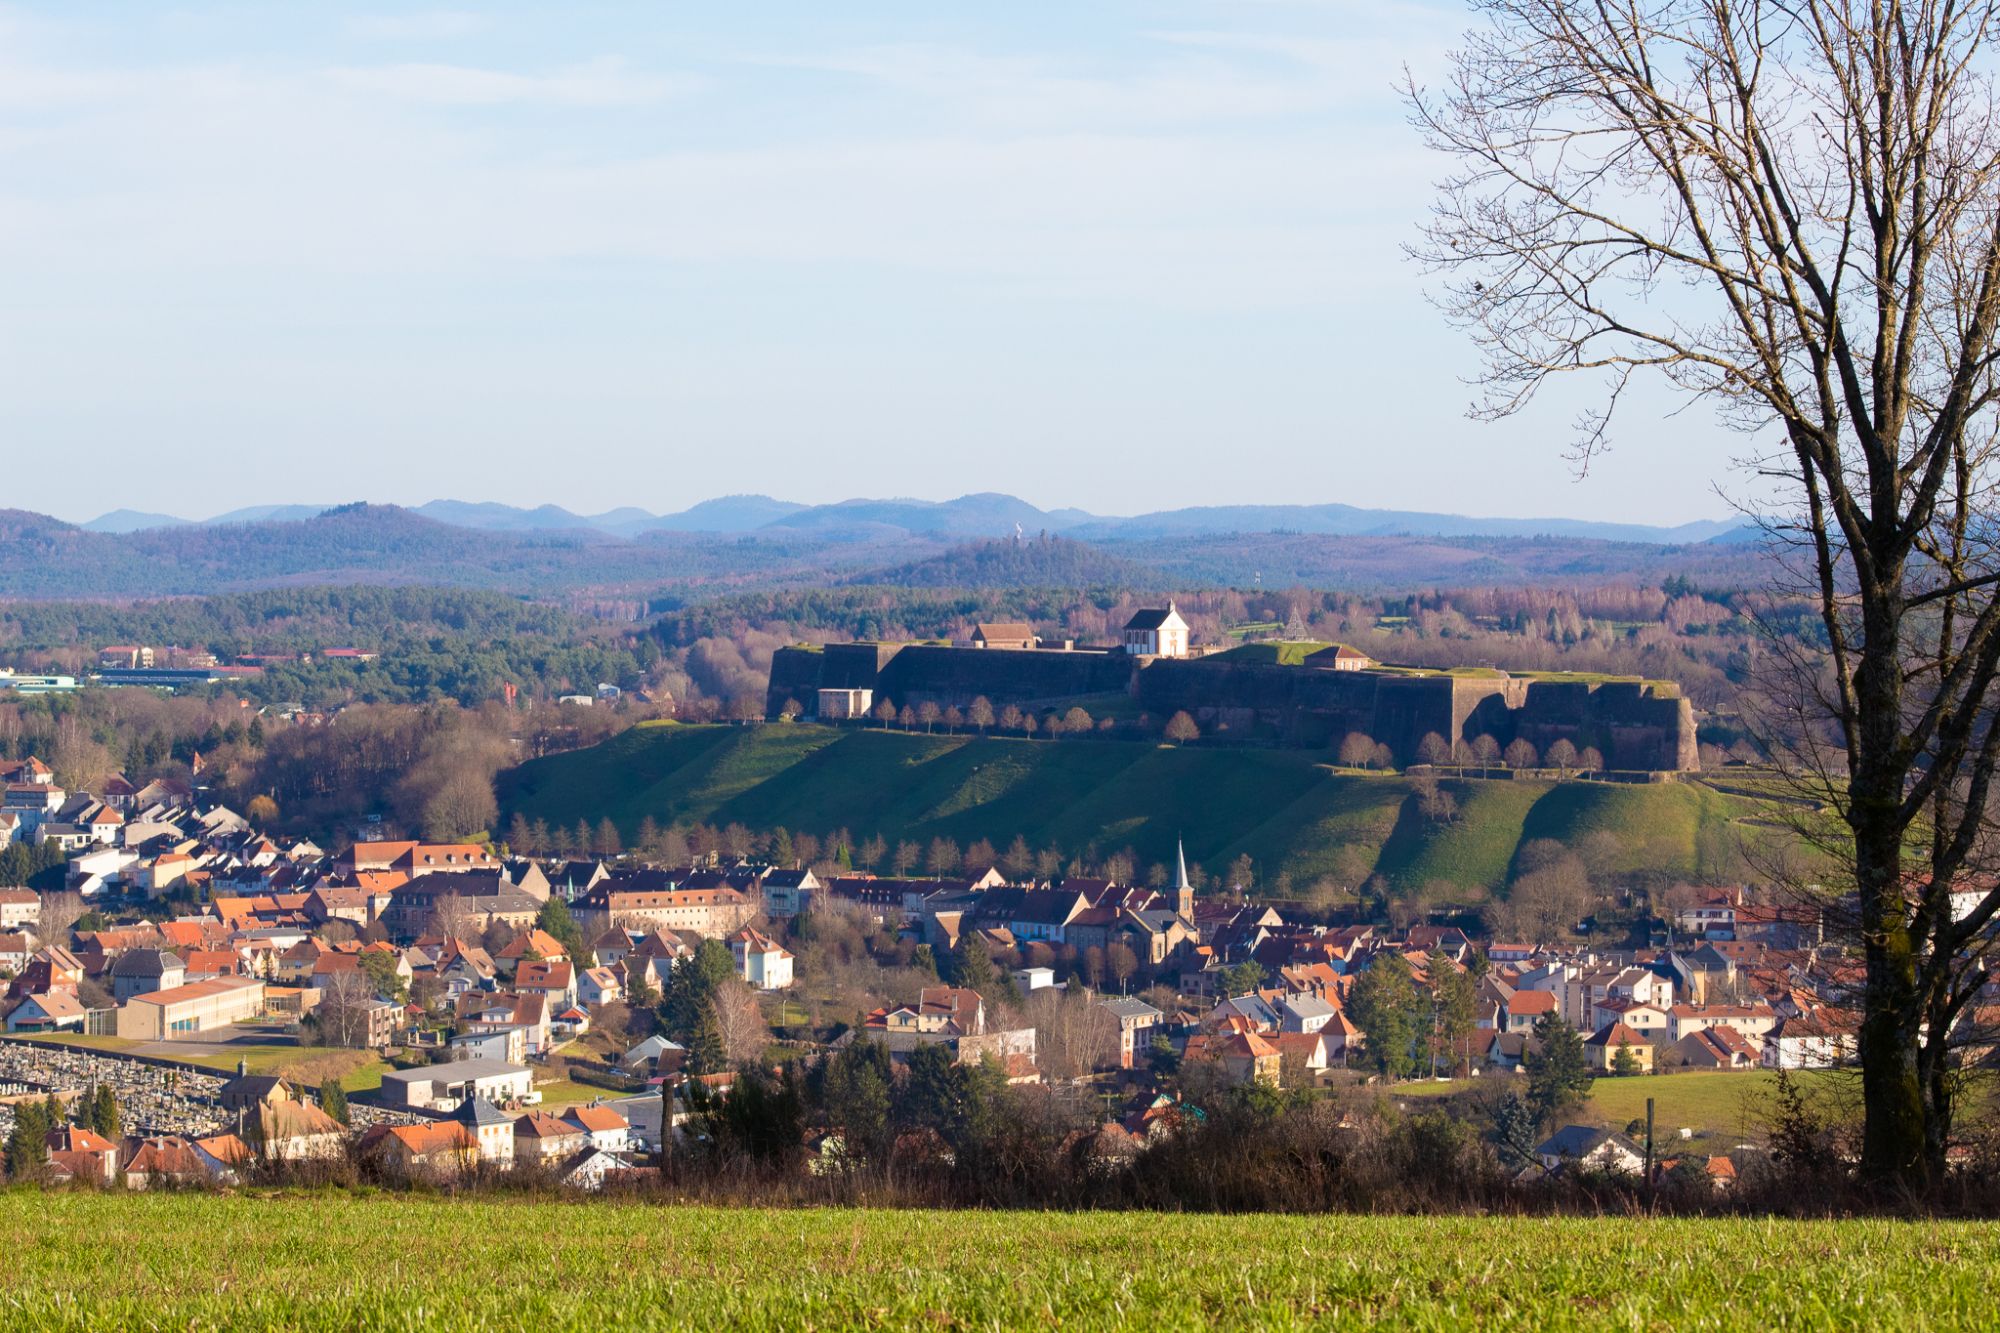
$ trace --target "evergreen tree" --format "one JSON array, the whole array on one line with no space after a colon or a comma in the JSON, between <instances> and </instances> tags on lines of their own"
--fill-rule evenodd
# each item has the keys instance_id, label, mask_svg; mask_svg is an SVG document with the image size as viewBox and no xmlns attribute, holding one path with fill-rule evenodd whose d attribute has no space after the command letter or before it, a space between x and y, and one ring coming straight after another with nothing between
<instances>
[{"instance_id":1,"label":"evergreen tree","mask_svg":"<svg viewBox=\"0 0 2000 1333\"><path fill-rule=\"evenodd\" d=\"M713 996L723 981L735 974L734 958L725 944L713 939L703 941L693 955L675 962L670 968L659 1012L661 1025L667 1036L692 1050L704 1023L715 1027L715 1068L697 1072L714 1072L723 1066L720 1034L713 1009Z\"/></svg>"},{"instance_id":2,"label":"evergreen tree","mask_svg":"<svg viewBox=\"0 0 2000 1333\"><path fill-rule=\"evenodd\" d=\"M1546 1123L1555 1115L1581 1102L1587 1094L1591 1082L1586 1053L1580 1034L1556 1012L1550 1012L1539 1021L1533 1030L1541 1049L1529 1053L1524 1063L1528 1078L1527 1099L1529 1108L1540 1122Z\"/></svg>"},{"instance_id":3,"label":"evergreen tree","mask_svg":"<svg viewBox=\"0 0 2000 1333\"><path fill-rule=\"evenodd\" d=\"M1418 1017L1418 1003L1408 962L1397 952L1378 953L1356 981L1349 999L1349 1008L1366 1038L1365 1060L1387 1078L1407 1077L1415 1072Z\"/></svg>"},{"instance_id":4,"label":"evergreen tree","mask_svg":"<svg viewBox=\"0 0 2000 1333\"><path fill-rule=\"evenodd\" d=\"M43 1103L24 1101L17 1106L14 1125L6 1144L7 1168L11 1178L18 1180L32 1177L47 1161L46 1135L51 1126Z\"/></svg>"},{"instance_id":5,"label":"evergreen tree","mask_svg":"<svg viewBox=\"0 0 2000 1333\"><path fill-rule=\"evenodd\" d=\"M350 1114L347 1099L340 1081L330 1077L321 1083L319 1091L319 1097L321 1108L326 1114L341 1124L346 1125L350 1123Z\"/></svg>"},{"instance_id":6,"label":"evergreen tree","mask_svg":"<svg viewBox=\"0 0 2000 1333\"><path fill-rule=\"evenodd\" d=\"M566 956L579 969L587 966L590 955L589 947L567 904L557 897L553 896L542 904L537 917L537 926L561 945Z\"/></svg>"},{"instance_id":7,"label":"evergreen tree","mask_svg":"<svg viewBox=\"0 0 2000 1333\"><path fill-rule=\"evenodd\" d=\"M687 1061L690 1071L695 1074L710 1074L722 1072L728 1068L727 1055L718 1020L716 1002L712 993L699 1006L694 1027L685 1044L688 1051Z\"/></svg>"},{"instance_id":8,"label":"evergreen tree","mask_svg":"<svg viewBox=\"0 0 2000 1333\"><path fill-rule=\"evenodd\" d=\"M1227 993L1232 996L1248 994L1262 987L1265 979L1264 967L1253 960L1246 960L1223 971L1223 981Z\"/></svg>"},{"instance_id":9,"label":"evergreen tree","mask_svg":"<svg viewBox=\"0 0 2000 1333\"><path fill-rule=\"evenodd\" d=\"M1627 1041L1621 1039L1617 1047L1611 1066L1612 1072L1619 1076L1632 1076L1642 1072L1642 1066Z\"/></svg>"},{"instance_id":10,"label":"evergreen tree","mask_svg":"<svg viewBox=\"0 0 2000 1333\"><path fill-rule=\"evenodd\" d=\"M1431 982L1433 1056L1447 1068L1455 1068L1463 1056L1463 1046L1471 1035L1475 1015L1476 989L1470 974L1460 970L1441 950L1433 950L1425 965Z\"/></svg>"},{"instance_id":11,"label":"evergreen tree","mask_svg":"<svg viewBox=\"0 0 2000 1333\"><path fill-rule=\"evenodd\" d=\"M821 1099L829 1121L840 1129L847 1154L854 1158L879 1160L886 1155L892 1139L891 1102L893 1068L888 1047L873 1041L857 1041L821 1065Z\"/></svg>"},{"instance_id":12,"label":"evergreen tree","mask_svg":"<svg viewBox=\"0 0 2000 1333\"><path fill-rule=\"evenodd\" d=\"M998 983L997 969L992 962L983 938L976 933L968 932L961 940L959 947L955 952L954 985L988 995L994 993Z\"/></svg>"},{"instance_id":13,"label":"evergreen tree","mask_svg":"<svg viewBox=\"0 0 2000 1333\"><path fill-rule=\"evenodd\" d=\"M89 1128L107 1139L116 1140L122 1137L122 1118L115 1091L108 1085L100 1085L92 1096Z\"/></svg>"}]
</instances>

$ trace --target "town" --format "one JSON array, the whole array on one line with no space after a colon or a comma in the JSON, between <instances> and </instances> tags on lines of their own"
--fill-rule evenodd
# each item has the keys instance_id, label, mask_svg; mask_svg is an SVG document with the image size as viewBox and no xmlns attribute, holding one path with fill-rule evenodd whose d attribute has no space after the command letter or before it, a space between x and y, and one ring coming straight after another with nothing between
<instances>
[{"instance_id":1,"label":"town","mask_svg":"<svg viewBox=\"0 0 2000 1333\"><path fill-rule=\"evenodd\" d=\"M1658 1144L1625 1125L1573 1120L1595 1083L1837 1069L1853 1060L1858 967L1809 905L1756 899L1739 885L1676 886L1630 918L1622 939L1591 931L1581 909L1542 938L1495 936L1474 919L1335 922L1222 880L1197 893L1184 853L1157 883L1037 867L978 847L921 877L858 872L839 838L677 838L692 862L660 864L640 851L553 859L519 854L494 841L355 840L337 851L269 834L192 780L110 778L97 792L65 791L36 757L0 763L0 843L34 851L46 889L0 889L0 976L5 976L0 1122L17 1179L231 1184L262 1170L346 1161L403 1182L530 1168L562 1187L595 1190L656 1175L664 1154L698 1152L742 1079L814 1073L823 1085L868 1073L885 1098L947 1073L1059 1113L1102 1171L1114 1172L1226 1099L1537 1086L1536 1140L1498 1143L1505 1170L1523 1183L1585 1173L1688 1175L1720 1191L1766 1149L1738 1125L1662 1125ZM911 1147L911 1134L867 1135L832 1091L796 1123L796 1170L821 1174Z\"/></svg>"}]
</instances>

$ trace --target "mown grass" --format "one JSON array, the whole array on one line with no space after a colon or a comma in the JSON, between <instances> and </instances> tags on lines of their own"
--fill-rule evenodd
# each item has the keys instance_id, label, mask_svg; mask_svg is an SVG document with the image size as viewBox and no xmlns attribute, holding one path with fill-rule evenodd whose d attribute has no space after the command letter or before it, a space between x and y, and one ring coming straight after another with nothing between
<instances>
[{"instance_id":1,"label":"mown grass","mask_svg":"<svg viewBox=\"0 0 2000 1333\"><path fill-rule=\"evenodd\" d=\"M1672 1149L1671 1135L1684 1126L1699 1135L1736 1139L1762 1137L1756 1126L1776 1083L1775 1071L1689 1072L1623 1077L1601 1077L1593 1080L1588 1100L1571 1118L1577 1123L1598 1124L1622 1130L1632 1121L1644 1119L1646 1098L1654 1098L1656 1138L1665 1152ZM1473 1090L1491 1082L1492 1078L1410 1082L1390 1088L1393 1097L1443 1097ZM1823 1085L1830 1088L1848 1075L1823 1071L1803 1071L1791 1075L1806 1096L1813 1096Z\"/></svg>"},{"instance_id":2,"label":"mown grass","mask_svg":"<svg viewBox=\"0 0 2000 1333\"><path fill-rule=\"evenodd\" d=\"M1442 880L1475 898L1504 884L1522 842L1543 836L1571 842L1600 829L1616 837L1631 865L1689 877L1701 875L1705 853L1752 803L1738 797L1682 783L1627 785L1459 779L1445 781L1459 806L1456 821L1436 824L1419 816L1410 783L1401 776L1335 772L1320 753L1092 740L1056 740L775 724L755 727L673 726L636 728L591 749L535 760L505 774L503 823L517 810L561 828L610 816L629 843L643 820L850 833L921 844L942 836L965 847L984 837L1003 850L1015 836L1071 854L1132 849L1144 864L1171 864L1176 838L1185 838L1189 860L1218 875L1239 855L1250 855L1262 886L1286 871L1300 888L1331 870L1341 847L1355 846L1398 887L1411 890Z\"/></svg>"},{"instance_id":3,"label":"mown grass","mask_svg":"<svg viewBox=\"0 0 2000 1333\"><path fill-rule=\"evenodd\" d=\"M316 1086L325 1078L339 1078L345 1091L360 1091L378 1089L387 1063L351 1048L258 1043L218 1046L208 1053L190 1053L171 1049L159 1050L159 1057L228 1074L236 1073L240 1061L254 1074L277 1074L296 1082ZM71 1033L29 1034L9 1034L24 1040L116 1053L152 1054L160 1044L121 1038Z\"/></svg>"},{"instance_id":4,"label":"mown grass","mask_svg":"<svg viewBox=\"0 0 2000 1333\"><path fill-rule=\"evenodd\" d=\"M1301 665L1309 655L1337 645L1319 641L1273 641L1267 642L1247 643L1210 656L1207 660L1250 664Z\"/></svg>"},{"instance_id":5,"label":"mown grass","mask_svg":"<svg viewBox=\"0 0 2000 1333\"><path fill-rule=\"evenodd\" d=\"M1984 1328L1992 1324L1988 1275L2000 1260L2000 1227L1984 1223L1472 1218L1268 1217L769 1210L298 1194L276 1197L11 1192L0 1196L0 1223L11 1261L0 1269L0 1299L23 1327L62 1333L133 1327L191 1330L495 1329L846 1328L1282 1329L1320 1327L1599 1329Z\"/></svg>"},{"instance_id":6,"label":"mown grass","mask_svg":"<svg viewBox=\"0 0 2000 1333\"><path fill-rule=\"evenodd\" d=\"M41 1033L20 1032L7 1034L10 1039L49 1045L62 1045L111 1052L123 1052L141 1043L132 1040L109 1035L100 1035L66 1032L53 1032Z\"/></svg>"}]
</instances>

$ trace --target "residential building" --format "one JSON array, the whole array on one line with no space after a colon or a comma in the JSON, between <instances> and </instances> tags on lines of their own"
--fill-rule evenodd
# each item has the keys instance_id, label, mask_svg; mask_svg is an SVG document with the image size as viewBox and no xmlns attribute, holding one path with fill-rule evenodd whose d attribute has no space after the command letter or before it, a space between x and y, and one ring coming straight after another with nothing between
<instances>
[{"instance_id":1,"label":"residential building","mask_svg":"<svg viewBox=\"0 0 2000 1333\"><path fill-rule=\"evenodd\" d=\"M451 1110L467 1099L499 1103L518 1101L532 1092L532 1071L523 1065L488 1059L472 1059L384 1073L382 1080L383 1103L393 1108Z\"/></svg>"},{"instance_id":2,"label":"residential building","mask_svg":"<svg viewBox=\"0 0 2000 1333\"><path fill-rule=\"evenodd\" d=\"M1627 1052L1636 1064L1636 1072L1651 1072L1655 1048L1645 1035L1623 1023L1611 1022L1599 1029L1584 1042L1587 1057L1592 1068L1601 1073L1613 1072L1621 1051Z\"/></svg>"},{"instance_id":3,"label":"residential building","mask_svg":"<svg viewBox=\"0 0 2000 1333\"><path fill-rule=\"evenodd\" d=\"M512 1156L515 1161L550 1164L562 1161L586 1146L590 1136L582 1127L548 1113L537 1110L532 1110L512 1120L513 1147Z\"/></svg>"},{"instance_id":4,"label":"residential building","mask_svg":"<svg viewBox=\"0 0 2000 1333\"><path fill-rule=\"evenodd\" d=\"M1117 1020L1119 1028L1119 1067L1128 1070L1136 1066L1151 1039L1147 1034L1164 1016L1159 1009L1144 1001L1128 997L1105 997L1097 1003Z\"/></svg>"},{"instance_id":5,"label":"residential building","mask_svg":"<svg viewBox=\"0 0 2000 1333\"><path fill-rule=\"evenodd\" d=\"M630 1122L622 1115L608 1106L590 1105L573 1107L564 1113L563 1119L586 1135L589 1146L609 1152L624 1152L630 1147L632 1130Z\"/></svg>"},{"instance_id":6,"label":"residential building","mask_svg":"<svg viewBox=\"0 0 2000 1333\"><path fill-rule=\"evenodd\" d=\"M793 982L793 955L760 931L747 927L730 937L728 943L735 961L738 974L753 988L766 991L789 988Z\"/></svg>"},{"instance_id":7,"label":"residential building","mask_svg":"<svg viewBox=\"0 0 2000 1333\"><path fill-rule=\"evenodd\" d=\"M132 949L119 956L111 968L112 992L115 1000L121 1004L135 996L179 987L186 982L186 966L178 955L163 949Z\"/></svg>"},{"instance_id":8,"label":"residential building","mask_svg":"<svg viewBox=\"0 0 2000 1333\"><path fill-rule=\"evenodd\" d=\"M1629 1175L1642 1175L1645 1164L1644 1152L1625 1135L1601 1128L1570 1124L1534 1148L1535 1155L1544 1169L1551 1171L1582 1167Z\"/></svg>"}]
</instances>

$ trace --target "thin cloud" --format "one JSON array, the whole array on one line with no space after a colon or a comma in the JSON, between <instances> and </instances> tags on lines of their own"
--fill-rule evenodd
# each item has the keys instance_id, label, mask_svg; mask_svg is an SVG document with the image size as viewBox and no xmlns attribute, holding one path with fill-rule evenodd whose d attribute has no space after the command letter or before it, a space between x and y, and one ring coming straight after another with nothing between
<instances>
[{"instance_id":1,"label":"thin cloud","mask_svg":"<svg viewBox=\"0 0 2000 1333\"><path fill-rule=\"evenodd\" d=\"M380 41L426 41L455 39L472 35L487 28L484 16L464 11L431 11L420 13L393 15L361 15L348 18L345 28L349 35L363 40Z\"/></svg>"},{"instance_id":2,"label":"thin cloud","mask_svg":"<svg viewBox=\"0 0 2000 1333\"><path fill-rule=\"evenodd\" d=\"M415 63L334 69L328 76L343 89L402 101L446 106L483 107L519 103L582 107L646 106L684 95L699 85L696 79L635 72L618 60L604 60L538 74L438 63Z\"/></svg>"}]
</instances>

